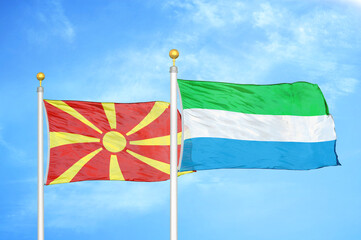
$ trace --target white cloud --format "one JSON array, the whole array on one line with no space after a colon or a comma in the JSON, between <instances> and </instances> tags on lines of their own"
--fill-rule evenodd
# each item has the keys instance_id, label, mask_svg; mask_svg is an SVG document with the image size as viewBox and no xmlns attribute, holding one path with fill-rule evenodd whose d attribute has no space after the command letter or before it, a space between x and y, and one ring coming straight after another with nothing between
<instances>
[{"instance_id":1,"label":"white cloud","mask_svg":"<svg viewBox=\"0 0 361 240\"><path fill-rule=\"evenodd\" d=\"M168 49L157 46L153 48L137 50L135 49L116 51L107 55L105 61L100 61L99 66L93 78L102 79L107 79L99 84L98 89L100 88L104 90L102 95L99 96L99 100L104 101L131 102L135 102L161 100L166 101L169 97L169 91L163 91L169 84L169 69L167 66L171 66L171 60L168 55Z\"/></svg>"},{"instance_id":2,"label":"white cloud","mask_svg":"<svg viewBox=\"0 0 361 240\"><path fill-rule=\"evenodd\" d=\"M344 96L354 93L360 81L356 79L352 78L345 77L341 78L337 78L331 79L328 81L326 81L320 85L321 90L323 91L326 96L327 101L330 106L335 105L338 98Z\"/></svg>"},{"instance_id":3,"label":"white cloud","mask_svg":"<svg viewBox=\"0 0 361 240\"><path fill-rule=\"evenodd\" d=\"M359 79L352 74L357 68L351 64L349 69L345 69L338 58L340 49L361 50L357 43L361 38L355 28L356 20L351 16L346 16L341 12L334 9L325 9L313 8L303 14L298 14L287 8L266 2L260 4L242 3L230 1L223 2L199 0L189 0L185 1L173 1L164 3L163 10L174 17L174 27L167 31L166 35L155 41L149 41L143 48L119 49L105 55L94 62L85 66L86 70L82 71L83 76L74 78L87 80L74 82L64 83L70 90L81 89L89 93L89 99L101 101L133 102L159 100L167 101L169 97L169 78L168 67L172 65L167 52L174 47L180 49L180 56L177 62L180 78L222 81L244 83L270 83L299 80L315 82L321 84L336 78L343 79L346 72L350 78ZM289 78L285 79L282 74L288 69L279 66L292 64L295 72L288 72ZM94 99L93 91L103 92ZM251 27L251 29L241 30L246 27ZM78 88L73 84L79 84Z\"/></svg>"},{"instance_id":4,"label":"white cloud","mask_svg":"<svg viewBox=\"0 0 361 240\"><path fill-rule=\"evenodd\" d=\"M45 186L45 209L47 222L46 223L49 227L62 228L74 228L81 231L88 231L89 227L94 228L101 222L114 217L122 221L127 221L121 216L126 216L129 212L133 217L145 215L151 212L156 212L168 205L170 200L169 181L149 183L136 182L94 181ZM183 188L187 189L190 185L194 184L194 174L190 174L182 176L180 181Z\"/></svg>"},{"instance_id":5,"label":"white cloud","mask_svg":"<svg viewBox=\"0 0 361 240\"><path fill-rule=\"evenodd\" d=\"M20 148L11 144L3 138L2 127L0 127L0 150L2 146L5 150L4 152L8 152L8 157L9 155L12 159L16 159L18 161L24 161L25 155L26 155L24 151Z\"/></svg>"},{"instance_id":6,"label":"white cloud","mask_svg":"<svg viewBox=\"0 0 361 240\"><path fill-rule=\"evenodd\" d=\"M337 2L349 4L359 7L361 7L361 0L332 0L330 1L335 1Z\"/></svg>"},{"instance_id":7,"label":"white cloud","mask_svg":"<svg viewBox=\"0 0 361 240\"><path fill-rule=\"evenodd\" d=\"M164 206L169 206L170 196L169 185L169 181L159 182L151 182L147 183L141 182L108 181L87 181L73 183L52 185L44 187L45 219L45 228L70 228L81 232L83 231L88 232L96 229L99 224L110 219L126 222L129 215L135 218L141 216L154 212L158 212L164 208ZM36 204L36 197L33 196L34 190L32 194L18 199L16 203L18 207L12 212L4 216L5 221L11 223L12 229L7 229L7 231L16 231L20 225L30 221L29 219L34 219L37 214ZM197 181L191 173L180 178L182 189L186 189ZM36 183L36 179L28 179L24 182Z\"/></svg>"},{"instance_id":8,"label":"white cloud","mask_svg":"<svg viewBox=\"0 0 361 240\"><path fill-rule=\"evenodd\" d=\"M294 74L303 77L299 80L314 82L319 84L327 97L328 102L332 105L336 105L336 100L340 97L352 94L358 85L358 75L357 66L344 61L343 55L352 49L352 52L360 51L361 35L355 28L359 21L353 16L346 15L340 10L315 8L308 12L299 16L284 7L278 7L267 4L260 4L260 10L255 11L253 15L255 19L255 25L263 30L267 37L267 41L258 41L256 49L261 49L257 53L253 52L258 58L268 58L267 62L269 66L267 70L271 71L274 67L282 65L292 65L295 70ZM278 74L288 69L280 68ZM349 59L353 60L350 55Z\"/></svg>"},{"instance_id":9,"label":"white cloud","mask_svg":"<svg viewBox=\"0 0 361 240\"><path fill-rule=\"evenodd\" d=\"M262 3L260 6L261 9L257 11L253 12L254 24L257 27L264 27L269 25L276 26L277 26L282 23L283 19L283 13L271 7L272 6L268 3Z\"/></svg>"},{"instance_id":10,"label":"white cloud","mask_svg":"<svg viewBox=\"0 0 361 240\"><path fill-rule=\"evenodd\" d=\"M342 78L344 79L340 79L339 87L342 92L347 94L352 93L354 92L359 81L353 78Z\"/></svg>"},{"instance_id":11,"label":"white cloud","mask_svg":"<svg viewBox=\"0 0 361 240\"><path fill-rule=\"evenodd\" d=\"M173 8L173 7L182 9L182 11L187 11L188 16L185 20L191 19L193 23L197 23L207 28L212 27L217 27L215 28L223 27L229 24L236 24L241 23L244 19L244 5L242 2L234 1L217 1L197 0L177 1L168 1L165 5L166 8ZM177 15L181 17L181 14Z\"/></svg>"},{"instance_id":12,"label":"white cloud","mask_svg":"<svg viewBox=\"0 0 361 240\"><path fill-rule=\"evenodd\" d=\"M73 42L75 35L75 30L73 25L69 19L66 15L60 0L51 0L43 3L39 6L39 10L36 13L36 17L40 24L38 25L36 29L34 28L29 29L28 32L30 39L37 42L46 42L51 36L55 36L59 37L68 42Z\"/></svg>"},{"instance_id":13,"label":"white cloud","mask_svg":"<svg viewBox=\"0 0 361 240\"><path fill-rule=\"evenodd\" d=\"M201 212L216 218L221 211L226 216L230 216L230 222L235 221L240 212L247 219L251 218L264 217L264 215L274 215L278 210L274 208L279 208L282 204L275 206L270 210L259 212L259 205L265 205L264 200L273 193L294 187L294 183L288 179L287 182L273 180L267 183L258 180L259 173L255 171L235 169L222 170L200 171L195 174L187 176L179 185L179 195L182 196L182 200L190 203L186 206L190 210L197 209L198 213ZM209 209L209 207L204 207L201 203L206 201L208 206L218 206L218 201L222 201L224 205L221 208ZM196 193L196 197L191 196L189 193ZM195 203L191 202L195 197L197 199ZM271 170L269 174L274 174ZM238 206L236 207L229 207L231 206Z\"/></svg>"},{"instance_id":14,"label":"white cloud","mask_svg":"<svg viewBox=\"0 0 361 240\"><path fill-rule=\"evenodd\" d=\"M46 225L50 227L61 228L74 228L81 231L88 231L89 227L94 228L101 222L113 217L126 221L121 217L126 213L130 213L135 216L143 215L153 211L157 211L169 201L169 182L149 183L121 182L111 182L107 181L101 182L83 182L57 185L45 186L45 205Z\"/></svg>"}]
</instances>

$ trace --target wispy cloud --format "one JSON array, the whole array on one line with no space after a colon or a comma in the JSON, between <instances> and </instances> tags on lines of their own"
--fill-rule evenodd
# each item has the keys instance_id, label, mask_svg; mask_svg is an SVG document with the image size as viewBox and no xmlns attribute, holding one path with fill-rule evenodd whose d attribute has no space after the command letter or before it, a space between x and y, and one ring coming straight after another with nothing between
<instances>
[{"instance_id":1,"label":"wispy cloud","mask_svg":"<svg viewBox=\"0 0 361 240\"><path fill-rule=\"evenodd\" d=\"M179 75L191 75L187 72L196 73L193 78L202 78L208 80L257 83L270 83L288 81L310 81L321 84L336 79L353 78L355 82L359 82L358 66L344 58L345 53L352 51L349 53L361 52L361 33L354 27L360 24L360 19L354 14L345 14L344 9L331 8L323 8L312 5L306 12L291 8L271 2L251 3L244 3L237 5L233 2L223 4L207 1L190 0L183 3L173 1L164 6L173 6L172 10L177 13L181 10L181 17L177 25L188 27L180 34L173 34L182 39L180 40L173 36L173 41L181 43L183 39L184 50L189 52L186 57L182 59L182 68ZM236 14L232 14L233 9L243 17L238 18ZM206 44L208 40L213 44ZM307 6L306 2L301 4Z\"/></svg>"},{"instance_id":2,"label":"wispy cloud","mask_svg":"<svg viewBox=\"0 0 361 240\"><path fill-rule=\"evenodd\" d=\"M254 23L253 21L254 26L259 27L263 27L272 25L273 27L280 26L284 20L284 14L278 9L273 9L269 3L261 3L260 6L260 10L254 11L253 13Z\"/></svg>"},{"instance_id":3,"label":"wispy cloud","mask_svg":"<svg viewBox=\"0 0 361 240\"><path fill-rule=\"evenodd\" d=\"M253 14L255 26L261 28L267 36L267 40L257 42L258 48L263 50L263 57L267 57L272 64L269 66L268 71L272 72L275 67L279 65L292 66L295 75L301 76L301 80L319 83L333 105L338 97L345 96L353 93L358 84L360 75L358 72L352 56L355 52L360 52L361 34L356 30L355 26L360 23L359 19L355 16L351 15L346 15L341 11L333 9L313 9L305 14L299 16L282 7L272 6L268 3L260 4L260 9L255 11ZM349 58L344 57L345 53L350 53ZM288 70L280 68L279 71L286 71Z\"/></svg>"},{"instance_id":4,"label":"wispy cloud","mask_svg":"<svg viewBox=\"0 0 361 240\"><path fill-rule=\"evenodd\" d=\"M335 78L330 81L320 84L321 89L325 92L326 92L329 97L327 100L328 100L329 105L333 105L337 103L336 102L337 98L348 95L354 93L359 84L359 80L352 78Z\"/></svg>"},{"instance_id":5,"label":"wispy cloud","mask_svg":"<svg viewBox=\"0 0 361 240\"><path fill-rule=\"evenodd\" d=\"M47 228L69 228L87 232L95 230L100 223L114 217L122 221L125 220L123 216L129 213L134 217L144 215L150 212L157 211L169 202L169 182L146 183L126 182L109 182L111 181L97 182L99 181L84 182L45 186L45 216L46 220L45 224ZM36 204L36 198L28 196L17 200L15 210L3 216L3 220L9 222L15 229L5 229L8 231L15 231L22 224L26 224L37 215Z\"/></svg>"},{"instance_id":6,"label":"wispy cloud","mask_svg":"<svg viewBox=\"0 0 361 240\"><path fill-rule=\"evenodd\" d=\"M178 16L181 17L185 10L189 17L185 18L184 17L184 21L189 21L199 24L206 27L216 27L218 28L226 26L228 24L236 24L241 23L244 19L244 5L242 2L232 1L218 1L196 0L179 1L173 0L175 1L169 1L165 3L164 7L169 8L174 8ZM177 12L181 9L181 13Z\"/></svg>"},{"instance_id":7,"label":"wispy cloud","mask_svg":"<svg viewBox=\"0 0 361 240\"><path fill-rule=\"evenodd\" d=\"M341 3L350 4L354 6L359 7L361 8L361 0L330 0L328 1L332 1Z\"/></svg>"},{"instance_id":8,"label":"wispy cloud","mask_svg":"<svg viewBox=\"0 0 361 240\"><path fill-rule=\"evenodd\" d=\"M60 0L49 0L51 1L42 2L39 5L38 10L35 15L38 22L35 28L30 28L28 31L29 36L32 41L39 42L46 42L51 36L59 37L64 40L68 42L73 42L75 37L75 30L73 25L69 19L66 15L63 7Z\"/></svg>"},{"instance_id":9,"label":"wispy cloud","mask_svg":"<svg viewBox=\"0 0 361 240\"><path fill-rule=\"evenodd\" d=\"M169 49L175 47L179 49L181 54L177 62L179 69L179 77L187 79L198 79L244 83L269 83L303 81L308 81L324 85L344 79L354 79L353 88L358 86L359 76L355 62L350 62L344 57L348 54L353 55L361 51L361 35L354 26L361 22L355 15L345 15L342 9L312 7L306 12L299 12L289 8L269 2L255 3L236 2L232 1L218 2L203 0L198 0L174 1L163 3L163 10L173 16L174 23L172 29L155 41L149 40L143 48L119 49L107 54L86 67L90 73L87 80L89 84L79 81L79 87L90 90L83 92L103 91L95 100L128 102L135 101L168 100L169 96L168 90L169 82L168 68L170 61L167 55ZM333 99L353 93L335 94L338 90L331 91L329 86L322 89ZM70 89L80 89L75 86ZM337 83L331 86L338 87Z\"/></svg>"},{"instance_id":10,"label":"wispy cloud","mask_svg":"<svg viewBox=\"0 0 361 240\"><path fill-rule=\"evenodd\" d=\"M106 56L104 63L100 65L99 72L108 75L104 76L111 81L111 85L108 86L100 97L102 99L108 101L133 102L160 100L167 100L170 94L161 90L168 86L169 75L167 67L171 63L169 58L167 55L169 50L158 45L157 47L139 50L134 49L117 51Z\"/></svg>"},{"instance_id":11,"label":"wispy cloud","mask_svg":"<svg viewBox=\"0 0 361 240\"><path fill-rule=\"evenodd\" d=\"M24 159L25 155L26 155L24 151L20 148L11 144L7 141L4 139L2 129L0 126L0 152L5 153L13 159L21 160ZM1 150L2 147L5 150Z\"/></svg>"},{"instance_id":12,"label":"wispy cloud","mask_svg":"<svg viewBox=\"0 0 361 240\"><path fill-rule=\"evenodd\" d=\"M82 183L74 183L62 185L46 186L45 198L47 199L45 208L47 216L47 224L49 227L62 228L74 228L81 230L88 231L89 227L96 228L97 224L105 220L110 217L114 217L115 211L121 220L122 214L131 212L134 215L143 215L151 211L155 211L161 206L166 205L168 194L168 184L164 183L136 183L114 182L84 182Z\"/></svg>"}]
</instances>

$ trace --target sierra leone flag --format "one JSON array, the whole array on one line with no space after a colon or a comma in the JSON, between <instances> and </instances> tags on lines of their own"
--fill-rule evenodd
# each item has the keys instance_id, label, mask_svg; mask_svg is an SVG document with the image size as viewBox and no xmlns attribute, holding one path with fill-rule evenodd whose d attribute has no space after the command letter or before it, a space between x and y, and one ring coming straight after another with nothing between
<instances>
[{"instance_id":1,"label":"sierra leone flag","mask_svg":"<svg viewBox=\"0 0 361 240\"><path fill-rule=\"evenodd\" d=\"M333 118L329 113L326 101L318 85L305 82L298 82L291 84L259 85L249 85L215 82L179 80L178 85L180 90L183 112L182 116L183 128L183 152L180 171L228 168L247 168L303 170L340 165L335 150L336 137Z\"/></svg>"}]
</instances>

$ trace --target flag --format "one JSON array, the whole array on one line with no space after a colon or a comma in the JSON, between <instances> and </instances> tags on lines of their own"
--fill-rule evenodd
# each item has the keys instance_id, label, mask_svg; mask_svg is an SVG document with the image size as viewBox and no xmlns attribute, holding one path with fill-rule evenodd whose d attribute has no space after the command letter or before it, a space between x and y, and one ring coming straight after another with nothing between
<instances>
[{"instance_id":1,"label":"flag","mask_svg":"<svg viewBox=\"0 0 361 240\"><path fill-rule=\"evenodd\" d=\"M247 168L303 170L312 169L328 166L340 165L335 150L336 137L333 118L329 113L328 107L321 91L317 85L305 82L298 82L291 84L259 85L249 85L215 82L178 80L183 110L182 114L184 141L183 152L180 171L228 168Z\"/></svg>"},{"instance_id":2,"label":"flag","mask_svg":"<svg viewBox=\"0 0 361 240\"><path fill-rule=\"evenodd\" d=\"M108 103L77 101L44 100L48 120L50 157L49 162L46 184L52 184L73 182L89 180L113 180L136 181L161 181L169 179L170 169L169 161L170 157L169 147L170 143L170 104L165 102L150 102L125 104L121 103ZM180 114L178 112L178 138L181 138ZM180 150L180 144L178 150L178 157Z\"/></svg>"}]
</instances>

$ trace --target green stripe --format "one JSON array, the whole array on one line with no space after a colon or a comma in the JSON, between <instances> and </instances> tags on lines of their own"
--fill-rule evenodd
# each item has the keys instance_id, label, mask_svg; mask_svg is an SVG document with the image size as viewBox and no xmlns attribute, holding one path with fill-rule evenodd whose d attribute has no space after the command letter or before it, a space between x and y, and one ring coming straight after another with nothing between
<instances>
[{"instance_id":1,"label":"green stripe","mask_svg":"<svg viewBox=\"0 0 361 240\"><path fill-rule=\"evenodd\" d=\"M320 115L329 115L327 104L321 91L317 84L313 84L305 82L298 82L290 84L261 85L239 84L217 82L184 80L178 79L178 83L181 95L183 109L197 108L204 109L211 109L222 110L252 114L275 115L315 116Z\"/></svg>"}]
</instances>

